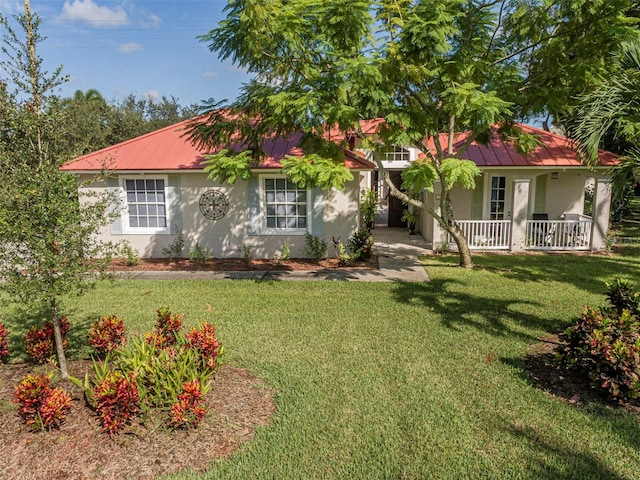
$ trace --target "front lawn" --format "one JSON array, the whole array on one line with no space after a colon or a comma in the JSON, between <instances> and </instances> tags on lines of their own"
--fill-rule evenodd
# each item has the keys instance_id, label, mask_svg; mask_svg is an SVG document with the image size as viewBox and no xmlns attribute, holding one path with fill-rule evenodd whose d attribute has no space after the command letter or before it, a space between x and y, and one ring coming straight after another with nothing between
<instances>
[{"instance_id":1,"label":"front lawn","mask_svg":"<svg viewBox=\"0 0 640 480\"><path fill-rule=\"evenodd\" d=\"M101 284L98 289L70 302L71 352L80 357L89 352L80 347L89 324L100 315L118 313L133 331L142 332L153 326L155 309L163 304L187 315L187 324L208 320L215 324L226 351L226 361L236 367L244 367L275 389L277 410L269 425L259 428L255 438L228 458L215 460L206 474L184 472L169 478L290 478L577 479L640 479L640 424L637 418L620 409L599 404L570 404L542 391L530 381L521 361L547 332L557 332L578 317L585 304L603 305L604 282L621 275L640 286L640 246L629 246L619 255L478 255L473 258L479 267L471 271L455 268L456 256L426 257L425 264L432 281L424 284L398 284L343 282L157 281L125 281ZM13 309L6 303L0 312L16 340L28 327L14 323Z\"/></svg>"}]
</instances>

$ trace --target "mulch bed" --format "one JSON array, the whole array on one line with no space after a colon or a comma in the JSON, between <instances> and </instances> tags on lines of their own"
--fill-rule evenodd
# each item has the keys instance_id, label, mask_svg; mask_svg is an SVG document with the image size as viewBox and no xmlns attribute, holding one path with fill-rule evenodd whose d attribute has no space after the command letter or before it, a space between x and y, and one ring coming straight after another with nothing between
<instances>
[{"instance_id":1,"label":"mulch bed","mask_svg":"<svg viewBox=\"0 0 640 480\"><path fill-rule=\"evenodd\" d=\"M523 359L524 367L531 382L537 387L558 398L562 399L568 403L574 405L588 406L592 404L603 404L620 407L635 415L640 422L640 400L612 402L603 394L591 386L588 380L580 376L575 372L562 368L555 360L555 349L561 344L557 335L550 335L540 340L540 344L528 355Z\"/></svg>"},{"instance_id":2,"label":"mulch bed","mask_svg":"<svg viewBox=\"0 0 640 480\"><path fill-rule=\"evenodd\" d=\"M81 390L70 384L58 384L73 395L72 409L59 430L35 433L28 430L17 413L16 405L11 404L14 386L35 367L25 364L0 366L0 479L121 479L125 478L146 479L184 469L206 470L214 458L225 456L253 437L257 426L267 424L274 411L273 392L263 382L241 369L225 366L221 368L207 397L207 414L197 429L173 432L161 429L150 430L141 425L132 426L128 431L112 438L101 432L99 422L91 410L85 406ZM90 361L70 361L69 368L70 374L80 379L91 366Z\"/></svg>"},{"instance_id":3,"label":"mulch bed","mask_svg":"<svg viewBox=\"0 0 640 480\"><path fill-rule=\"evenodd\" d=\"M191 261L187 259L182 259L174 262L167 258L158 258L140 259L136 265L128 266L125 259L115 259L110 266L110 270L117 271L269 271L327 270L340 269L378 269L377 257L373 256L370 260L358 262L345 266L341 265L338 258L327 258L315 263L308 259L291 259L278 262L266 259L253 259L248 263L240 258L224 258L208 260L201 263Z\"/></svg>"}]
</instances>

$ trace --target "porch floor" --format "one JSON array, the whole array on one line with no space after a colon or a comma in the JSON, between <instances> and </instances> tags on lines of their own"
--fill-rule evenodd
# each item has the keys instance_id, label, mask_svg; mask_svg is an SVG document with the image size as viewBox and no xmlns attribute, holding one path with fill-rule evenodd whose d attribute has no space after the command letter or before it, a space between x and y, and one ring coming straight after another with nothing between
<instances>
[{"instance_id":1,"label":"porch floor","mask_svg":"<svg viewBox=\"0 0 640 480\"><path fill-rule=\"evenodd\" d=\"M381 257L394 257L415 258L418 256L432 254L430 247L419 232L414 235L410 235L408 230L403 228L394 228L377 226L373 229L372 233L375 240L374 247L375 252Z\"/></svg>"}]
</instances>

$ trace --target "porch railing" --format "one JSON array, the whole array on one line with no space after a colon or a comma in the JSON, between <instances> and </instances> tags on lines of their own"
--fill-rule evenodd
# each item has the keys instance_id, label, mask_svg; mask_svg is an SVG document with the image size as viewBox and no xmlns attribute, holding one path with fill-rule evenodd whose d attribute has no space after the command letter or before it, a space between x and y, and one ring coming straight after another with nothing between
<instances>
[{"instance_id":1,"label":"porch railing","mask_svg":"<svg viewBox=\"0 0 640 480\"><path fill-rule=\"evenodd\" d=\"M528 220L526 227L526 248L530 250L590 250L590 245L592 222L591 218L585 216L581 216L576 220Z\"/></svg>"},{"instance_id":2,"label":"porch railing","mask_svg":"<svg viewBox=\"0 0 640 480\"><path fill-rule=\"evenodd\" d=\"M463 231L468 243L470 250L508 250L510 246L511 220L456 220L456 222ZM455 243L449 234L448 242L455 250Z\"/></svg>"}]
</instances>

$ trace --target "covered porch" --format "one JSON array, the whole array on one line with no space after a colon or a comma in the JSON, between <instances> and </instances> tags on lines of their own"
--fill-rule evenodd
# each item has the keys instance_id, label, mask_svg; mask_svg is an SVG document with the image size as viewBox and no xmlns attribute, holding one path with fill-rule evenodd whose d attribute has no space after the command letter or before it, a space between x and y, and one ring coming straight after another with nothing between
<instances>
[{"instance_id":1,"label":"covered porch","mask_svg":"<svg viewBox=\"0 0 640 480\"><path fill-rule=\"evenodd\" d=\"M534 176L527 178L487 175L484 192L465 192L469 197L466 203L459 195L454 199L454 206L464 202L471 207L466 212L454 212L457 223L465 234L470 249L476 251L601 251L606 249L606 238L608 229L611 198L611 186L608 178L583 177L592 192L593 198L589 210L590 215L584 214L584 192L577 193L577 185L560 184L553 195L548 185ZM434 220L422 218L421 231L427 240L433 240L433 248L456 248L452 238ZM477 215L485 218L473 219L473 207L474 201L472 197L477 197ZM438 198L437 192L430 199L436 207Z\"/></svg>"},{"instance_id":2,"label":"covered porch","mask_svg":"<svg viewBox=\"0 0 640 480\"><path fill-rule=\"evenodd\" d=\"M592 218L586 215L572 214L566 214L564 219L556 220L538 219L526 221L525 233L524 250L573 251L587 251L591 249ZM463 231L468 241L471 250L503 250L507 251L511 250L512 224L511 220L462 220L457 222ZM448 242L451 246L455 245L452 238L448 235Z\"/></svg>"}]
</instances>

